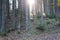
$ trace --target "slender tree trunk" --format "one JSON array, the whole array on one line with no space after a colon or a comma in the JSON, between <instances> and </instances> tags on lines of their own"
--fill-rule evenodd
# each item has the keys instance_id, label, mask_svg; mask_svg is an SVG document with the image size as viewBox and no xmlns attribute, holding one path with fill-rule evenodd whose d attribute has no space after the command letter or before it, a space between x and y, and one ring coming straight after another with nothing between
<instances>
[{"instance_id":1,"label":"slender tree trunk","mask_svg":"<svg viewBox=\"0 0 60 40\"><path fill-rule=\"evenodd\" d=\"M46 15L49 15L50 13L50 5L49 7L50 3L49 1L51 0L43 0L44 4L44 11Z\"/></svg>"},{"instance_id":2,"label":"slender tree trunk","mask_svg":"<svg viewBox=\"0 0 60 40\"><path fill-rule=\"evenodd\" d=\"M18 27L17 27L19 32L20 32L20 28L21 24L20 26L21 15L20 17L21 11L21 0L18 0L18 15L19 13L18 18Z\"/></svg>"},{"instance_id":3,"label":"slender tree trunk","mask_svg":"<svg viewBox=\"0 0 60 40\"><path fill-rule=\"evenodd\" d=\"M9 21L11 20L7 20L11 18L10 17L9 13L10 15L9 10L10 12L9 8L10 10L9 1L10 0L6 0L6 14L5 12L6 18L6 26L7 30L6 28L7 32L9 28Z\"/></svg>"},{"instance_id":4,"label":"slender tree trunk","mask_svg":"<svg viewBox=\"0 0 60 40\"><path fill-rule=\"evenodd\" d=\"M1 32L5 33L6 31L5 19L6 18L5 15L5 10L4 12L5 6L5 1L3 0L1 1L2 3L1 7L2 6L1 14L2 12L2 23L1 28Z\"/></svg>"},{"instance_id":5,"label":"slender tree trunk","mask_svg":"<svg viewBox=\"0 0 60 40\"><path fill-rule=\"evenodd\" d=\"M16 27L15 25L16 19L15 15L16 13L16 0L11 1L13 2L12 9L12 16L13 22L12 26L13 24L13 29L17 28Z\"/></svg>"},{"instance_id":6,"label":"slender tree trunk","mask_svg":"<svg viewBox=\"0 0 60 40\"><path fill-rule=\"evenodd\" d=\"M0 0L0 30L2 26L2 0ZM0 31L1 33L1 29Z\"/></svg>"},{"instance_id":7,"label":"slender tree trunk","mask_svg":"<svg viewBox=\"0 0 60 40\"><path fill-rule=\"evenodd\" d=\"M40 0L40 12L41 16L40 23L42 27L43 25L43 17L42 6L42 0Z\"/></svg>"},{"instance_id":8,"label":"slender tree trunk","mask_svg":"<svg viewBox=\"0 0 60 40\"><path fill-rule=\"evenodd\" d=\"M29 6L26 2L26 30L29 30Z\"/></svg>"},{"instance_id":9,"label":"slender tree trunk","mask_svg":"<svg viewBox=\"0 0 60 40\"><path fill-rule=\"evenodd\" d=\"M53 0L54 5L52 6L54 6L53 9L54 15L55 13L55 0Z\"/></svg>"},{"instance_id":10,"label":"slender tree trunk","mask_svg":"<svg viewBox=\"0 0 60 40\"><path fill-rule=\"evenodd\" d=\"M7 12L6 10L8 20L10 17L9 13L10 15L9 11L10 7L9 6L9 0L6 0L6 8Z\"/></svg>"}]
</instances>

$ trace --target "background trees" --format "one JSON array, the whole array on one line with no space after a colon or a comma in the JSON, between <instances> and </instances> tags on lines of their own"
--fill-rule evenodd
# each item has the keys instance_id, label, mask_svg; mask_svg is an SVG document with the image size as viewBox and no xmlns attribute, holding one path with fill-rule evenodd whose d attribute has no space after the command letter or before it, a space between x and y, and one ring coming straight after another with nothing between
<instances>
[{"instance_id":1,"label":"background trees","mask_svg":"<svg viewBox=\"0 0 60 40\"><path fill-rule=\"evenodd\" d=\"M26 2L26 0L12 0L10 1L10 0L0 0L0 30L1 32L5 32L6 31L6 29L12 30L11 29L14 29L14 30L17 29L20 32L20 31L25 29L27 30L29 28L29 22L30 22L30 8L29 8L29 4ZM33 5L32 9L33 9L32 11L34 15L33 16L36 16L37 15L38 16L39 15L40 18L40 21L39 21L41 25L44 25L44 16L43 16L43 13L44 13L49 16L50 15L50 17L53 16L57 14L58 15L60 10L59 7L57 6L57 1L56 0L35 0L36 4ZM12 3L10 3L11 1ZM50 15L51 13L52 15ZM37 14L39 14L37 15ZM46 16L46 17L48 17ZM17 3L17 4L16 4ZM35 20L35 19L34 20Z\"/></svg>"}]
</instances>

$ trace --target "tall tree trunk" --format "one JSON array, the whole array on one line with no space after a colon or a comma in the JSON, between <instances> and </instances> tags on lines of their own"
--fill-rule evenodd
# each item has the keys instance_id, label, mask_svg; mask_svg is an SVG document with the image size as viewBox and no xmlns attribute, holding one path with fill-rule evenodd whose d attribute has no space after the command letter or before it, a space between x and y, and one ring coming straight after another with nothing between
<instances>
[{"instance_id":1,"label":"tall tree trunk","mask_svg":"<svg viewBox=\"0 0 60 40\"><path fill-rule=\"evenodd\" d=\"M8 20L10 17L9 13L10 15L9 11L10 7L9 4L9 0L6 0L6 10Z\"/></svg>"},{"instance_id":2,"label":"tall tree trunk","mask_svg":"<svg viewBox=\"0 0 60 40\"><path fill-rule=\"evenodd\" d=\"M13 2L12 9L12 16L13 22L12 26L13 24L13 29L17 28L16 27L15 25L16 19L15 15L16 13L16 0L11 1Z\"/></svg>"},{"instance_id":3,"label":"tall tree trunk","mask_svg":"<svg viewBox=\"0 0 60 40\"><path fill-rule=\"evenodd\" d=\"M49 9L50 5L49 7L50 3L50 0L43 0L44 4L44 11L46 15L49 15L50 13L50 7Z\"/></svg>"},{"instance_id":4,"label":"tall tree trunk","mask_svg":"<svg viewBox=\"0 0 60 40\"><path fill-rule=\"evenodd\" d=\"M2 26L2 0L0 0L0 30ZM1 33L1 29L0 31Z\"/></svg>"},{"instance_id":5,"label":"tall tree trunk","mask_svg":"<svg viewBox=\"0 0 60 40\"><path fill-rule=\"evenodd\" d=\"M1 9L2 17L2 23L1 28L1 32L5 33L6 32L6 28L5 21L6 20L5 13L4 8L5 10L5 0L0 1L2 2L2 6L1 4L2 8L1 6L2 10Z\"/></svg>"},{"instance_id":6,"label":"tall tree trunk","mask_svg":"<svg viewBox=\"0 0 60 40\"><path fill-rule=\"evenodd\" d=\"M41 16L40 23L41 26L44 26L44 22L43 15L43 0L40 0L40 12Z\"/></svg>"},{"instance_id":7,"label":"tall tree trunk","mask_svg":"<svg viewBox=\"0 0 60 40\"><path fill-rule=\"evenodd\" d=\"M21 11L21 1L23 0L18 0L18 15L19 13L18 18L18 25L17 29L18 27L18 32L20 32L20 28L21 24L20 26L21 15L20 17Z\"/></svg>"},{"instance_id":8,"label":"tall tree trunk","mask_svg":"<svg viewBox=\"0 0 60 40\"><path fill-rule=\"evenodd\" d=\"M9 10L10 12L9 8L10 10L9 0L6 0L6 14L5 12L6 18L6 24L7 30L6 28L7 32L9 28L9 21L11 20L7 20L11 18L10 17L9 13L10 15Z\"/></svg>"},{"instance_id":9,"label":"tall tree trunk","mask_svg":"<svg viewBox=\"0 0 60 40\"><path fill-rule=\"evenodd\" d=\"M55 15L55 0L53 0L53 12Z\"/></svg>"},{"instance_id":10,"label":"tall tree trunk","mask_svg":"<svg viewBox=\"0 0 60 40\"><path fill-rule=\"evenodd\" d=\"M26 30L29 30L29 6L26 2Z\"/></svg>"}]
</instances>

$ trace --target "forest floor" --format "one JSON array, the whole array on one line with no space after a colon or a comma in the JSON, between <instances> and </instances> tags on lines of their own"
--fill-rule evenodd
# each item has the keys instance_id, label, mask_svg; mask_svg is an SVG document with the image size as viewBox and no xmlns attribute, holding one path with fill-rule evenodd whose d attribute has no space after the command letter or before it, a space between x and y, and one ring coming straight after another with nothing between
<instances>
[{"instance_id":1,"label":"forest floor","mask_svg":"<svg viewBox=\"0 0 60 40\"><path fill-rule=\"evenodd\" d=\"M28 33L24 33L20 34L16 35L18 34L14 34L17 32L12 32L7 35L9 36L4 37L0 37L0 40L60 40L60 32L50 33L43 33L38 35L34 35L30 34L28 36Z\"/></svg>"},{"instance_id":2,"label":"forest floor","mask_svg":"<svg viewBox=\"0 0 60 40\"><path fill-rule=\"evenodd\" d=\"M56 24L60 21L56 21L55 19L51 19L47 20L45 18L45 23L46 21L50 22L49 21L53 23L50 23L50 24L45 26L46 30L44 32L40 32L42 31L36 29L36 26L37 28L39 24L40 26L40 19L36 20L38 19L33 19L35 20L30 22L30 27L27 28L29 28L27 32L25 31L18 34L17 31L13 31L7 34L8 35L4 37L0 37L0 40L60 40L60 27L55 27L56 25L54 24ZM53 26L54 26L54 27L53 27Z\"/></svg>"}]
</instances>

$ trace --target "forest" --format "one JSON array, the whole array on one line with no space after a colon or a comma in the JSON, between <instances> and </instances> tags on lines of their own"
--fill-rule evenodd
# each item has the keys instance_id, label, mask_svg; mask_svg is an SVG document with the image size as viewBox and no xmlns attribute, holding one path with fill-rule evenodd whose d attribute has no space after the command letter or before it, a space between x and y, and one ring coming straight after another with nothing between
<instances>
[{"instance_id":1,"label":"forest","mask_svg":"<svg viewBox=\"0 0 60 40\"><path fill-rule=\"evenodd\" d=\"M60 40L60 0L0 0L0 40Z\"/></svg>"}]
</instances>

